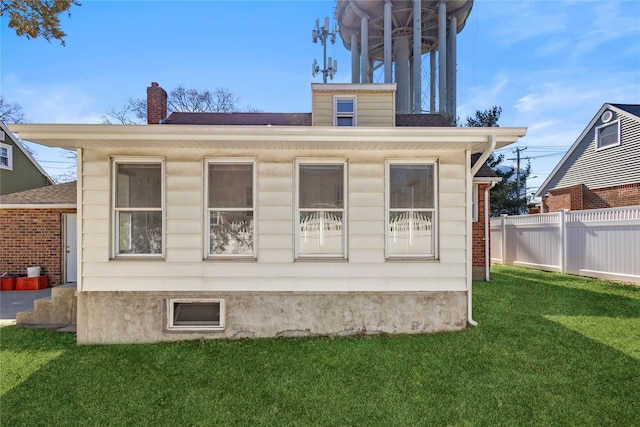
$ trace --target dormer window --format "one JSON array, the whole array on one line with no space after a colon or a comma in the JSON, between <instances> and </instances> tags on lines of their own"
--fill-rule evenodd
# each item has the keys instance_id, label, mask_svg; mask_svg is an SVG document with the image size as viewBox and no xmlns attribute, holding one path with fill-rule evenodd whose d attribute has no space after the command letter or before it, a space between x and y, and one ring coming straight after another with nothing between
<instances>
[{"instance_id":1,"label":"dormer window","mask_svg":"<svg viewBox=\"0 0 640 427\"><path fill-rule=\"evenodd\" d=\"M616 146L620 145L620 124L619 120L613 122L605 124L596 128L596 151L599 150Z\"/></svg>"},{"instance_id":2,"label":"dormer window","mask_svg":"<svg viewBox=\"0 0 640 427\"><path fill-rule=\"evenodd\" d=\"M334 98L334 126L356 126L356 96L341 96Z\"/></svg>"}]
</instances>

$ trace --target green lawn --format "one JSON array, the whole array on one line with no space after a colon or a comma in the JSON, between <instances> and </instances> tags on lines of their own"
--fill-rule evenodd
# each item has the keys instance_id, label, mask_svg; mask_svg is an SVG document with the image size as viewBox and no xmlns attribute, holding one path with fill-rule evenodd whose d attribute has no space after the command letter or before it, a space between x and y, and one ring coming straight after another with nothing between
<instances>
[{"instance_id":1,"label":"green lawn","mask_svg":"<svg viewBox=\"0 0 640 427\"><path fill-rule=\"evenodd\" d=\"M640 288L619 284L510 267L494 268L492 283L477 282L474 287L474 317L480 324L463 332L430 335L170 343L151 345L76 346L73 335L11 327L0 329L0 426L202 425L251 425L474 426L556 425L561 426L640 426Z\"/></svg>"}]
</instances>

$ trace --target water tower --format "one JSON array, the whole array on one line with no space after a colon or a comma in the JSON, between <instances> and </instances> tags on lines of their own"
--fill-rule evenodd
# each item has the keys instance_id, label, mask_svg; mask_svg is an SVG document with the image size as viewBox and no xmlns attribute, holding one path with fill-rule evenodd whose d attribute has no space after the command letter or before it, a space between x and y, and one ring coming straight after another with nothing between
<instances>
[{"instance_id":1,"label":"water tower","mask_svg":"<svg viewBox=\"0 0 640 427\"><path fill-rule=\"evenodd\" d=\"M352 53L352 83L373 83L373 71L382 67L384 71L384 83L397 83L397 113L420 113L424 111L422 103L422 56L429 53L429 112L441 112L456 117L456 36L463 28L472 8L473 0L337 0L336 13L340 35L345 46ZM438 68L436 90L436 64ZM438 94L436 107L436 91Z\"/></svg>"}]
</instances>

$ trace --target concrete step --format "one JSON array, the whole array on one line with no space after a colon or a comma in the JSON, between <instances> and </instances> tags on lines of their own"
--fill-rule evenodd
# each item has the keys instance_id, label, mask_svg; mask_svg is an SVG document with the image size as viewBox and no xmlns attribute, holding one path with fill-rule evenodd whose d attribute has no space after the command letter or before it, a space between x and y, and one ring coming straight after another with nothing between
<instances>
[{"instance_id":1,"label":"concrete step","mask_svg":"<svg viewBox=\"0 0 640 427\"><path fill-rule=\"evenodd\" d=\"M40 299L34 301L34 311L20 312L16 314L16 325L61 325L63 326L76 324L77 310L76 286L72 284L51 288L51 299Z\"/></svg>"}]
</instances>

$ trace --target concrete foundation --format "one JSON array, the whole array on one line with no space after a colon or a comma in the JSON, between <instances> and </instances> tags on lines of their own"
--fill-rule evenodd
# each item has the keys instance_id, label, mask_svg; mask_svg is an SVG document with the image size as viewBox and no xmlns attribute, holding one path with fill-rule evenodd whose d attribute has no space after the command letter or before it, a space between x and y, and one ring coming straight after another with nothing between
<instances>
[{"instance_id":1,"label":"concrete foundation","mask_svg":"<svg viewBox=\"0 0 640 427\"><path fill-rule=\"evenodd\" d=\"M329 293L303 292L262 293L250 292L79 292L78 298L77 339L79 344L134 343L205 339L228 339L307 336L334 336L364 334L411 334L463 330L467 323L467 292L333 292ZM226 313L224 331L167 331L167 307L166 300L172 298L207 298L224 299Z\"/></svg>"}]
</instances>

